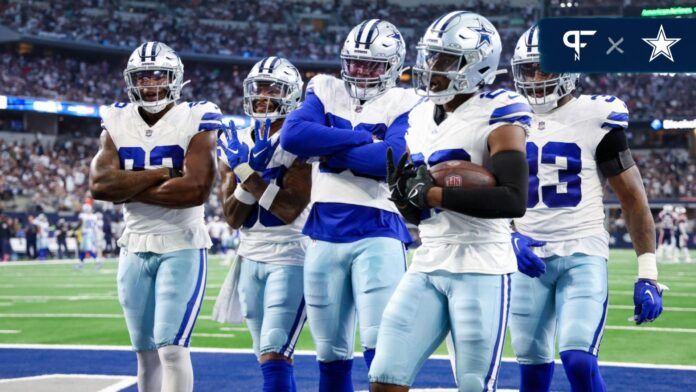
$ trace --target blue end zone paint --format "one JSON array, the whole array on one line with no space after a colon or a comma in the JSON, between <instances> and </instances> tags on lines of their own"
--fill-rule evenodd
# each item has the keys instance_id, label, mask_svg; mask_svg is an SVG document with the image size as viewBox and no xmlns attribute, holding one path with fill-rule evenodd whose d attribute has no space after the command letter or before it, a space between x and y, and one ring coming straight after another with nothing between
<instances>
[{"instance_id":1,"label":"blue end zone paint","mask_svg":"<svg viewBox=\"0 0 696 392\"><path fill-rule=\"evenodd\" d=\"M0 349L0 378L13 378L55 373L126 375L136 375L136 361L134 353L127 351L98 350L16 349ZM194 366L196 391L218 391L222 390L243 391L258 390L262 383L260 370L253 354L206 353L194 352L192 356ZM631 391L646 390L655 391L696 390L696 371L682 370L635 368L603 366L601 370L609 391ZM444 360L428 360L418 376L414 388L455 388L449 362ZM315 391L317 387L318 371L314 356L297 355L295 363L298 391ZM516 389L518 385L518 367L515 363L503 362L499 377L498 388ZM363 361L355 361L353 373L356 390L367 390L367 371ZM553 391L570 391L562 366L556 365L552 387ZM125 391L136 392L137 388L133 386Z\"/></svg>"}]
</instances>

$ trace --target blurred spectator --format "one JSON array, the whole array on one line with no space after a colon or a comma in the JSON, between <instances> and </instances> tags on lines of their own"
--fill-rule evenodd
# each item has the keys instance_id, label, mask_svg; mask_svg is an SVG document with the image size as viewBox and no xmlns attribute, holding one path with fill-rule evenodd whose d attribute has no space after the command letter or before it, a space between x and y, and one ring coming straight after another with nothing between
<instances>
[{"instance_id":1,"label":"blurred spectator","mask_svg":"<svg viewBox=\"0 0 696 392\"><path fill-rule=\"evenodd\" d=\"M67 246L67 239L68 235L69 227L65 220L61 218L58 222L56 226L56 238L58 249L58 258L62 259L70 257L70 253Z\"/></svg>"},{"instance_id":2,"label":"blurred spectator","mask_svg":"<svg viewBox=\"0 0 696 392\"><path fill-rule=\"evenodd\" d=\"M37 259L37 239L38 229L34 222L34 216L29 215L27 219L27 223L25 231L26 249L26 254L27 258L32 259Z\"/></svg>"},{"instance_id":3,"label":"blurred spectator","mask_svg":"<svg viewBox=\"0 0 696 392\"><path fill-rule=\"evenodd\" d=\"M14 235L11 222L11 218L0 215L0 261L4 262L9 260L12 253L10 242L10 238Z\"/></svg>"}]
</instances>

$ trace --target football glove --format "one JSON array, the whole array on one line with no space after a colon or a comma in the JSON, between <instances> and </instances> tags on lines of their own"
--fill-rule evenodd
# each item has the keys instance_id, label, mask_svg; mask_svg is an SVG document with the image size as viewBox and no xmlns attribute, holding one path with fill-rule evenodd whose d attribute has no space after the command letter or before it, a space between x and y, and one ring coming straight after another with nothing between
<instances>
[{"instance_id":1,"label":"football glove","mask_svg":"<svg viewBox=\"0 0 696 392\"><path fill-rule=\"evenodd\" d=\"M271 160L274 152L278 145L277 141L274 145L270 140L270 132L271 120L267 118L262 130L261 122L257 120L255 122L254 131L255 143L250 152L250 155L248 159L249 166L254 170L258 172L263 172Z\"/></svg>"},{"instance_id":2,"label":"football glove","mask_svg":"<svg viewBox=\"0 0 696 392\"><path fill-rule=\"evenodd\" d=\"M405 194L410 203L420 209L429 209L430 207L427 200L427 192L434 186L434 182L426 166L422 165L417 168L414 176L406 180Z\"/></svg>"},{"instance_id":3,"label":"football glove","mask_svg":"<svg viewBox=\"0 0 696 392\"><path fill-rule=\"evenodd\" d=\"M512 243L514 252L517 260L518 270L522 273L532 278L540 277L545 271L546 267L544 262L532 251L531 247L539 247L545 245L546 241L539 241L516 232L512 234Z\"/></svg>"},{"instance_id":4,"label":"football glove","mask_svg":"<svg viewBox=\"0 0 696 392\"><path fill-rule=\"evenodd\" d=\"M634 321L639 325L644 322L651 322L658 318L663 311L662 300L662 295L665 290L670 289L666 286L651 280L639 279L634 283L634 294L633 298L634 302Z\"/></svg>"},{"instance_id":5,"label":"football glove","mask_svg":"<svg viewBox=\"0 0 696 392\"><path fill-rule=\"evenodd\" d=\"M394 202L397 206L403 206L408 204L406 189L406 181L410 178L415 176L415 168L412 163L407 163L408 159L408 153L406 152L402 155L397 165L394 165L393 152L392 148L387 148L387 181L390 193L390 200Z\"/></svg>"},{"instance_id":6,"label":"football glove","mask_svg":"<svg viewBox=\"0 0 696 392\"><path fill-rule=\"evenodd\" d=\"M224 131L227 143L223 142L222 137L217 138L217 156L221 159L233 170L240 164L245 163L249 160L249 147L244 143L239 140L234 122L230 121L228 125L226 126Z\"/></svg>"}]
</instances>

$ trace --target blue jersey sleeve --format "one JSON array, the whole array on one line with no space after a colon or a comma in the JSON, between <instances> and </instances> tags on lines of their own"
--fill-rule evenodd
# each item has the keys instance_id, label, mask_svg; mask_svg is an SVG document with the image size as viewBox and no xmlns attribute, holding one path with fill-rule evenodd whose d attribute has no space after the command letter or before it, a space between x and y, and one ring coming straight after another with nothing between
<instances>
[{"instance_id":1,"label":"blue jersey sleeve","mask_svg":"<svg viewBox=\"0 0 696 392\"><path fill-rule=\"evenodd\" d=\"M351 148L332 155L327 162L328 166L334 168L342 168L354 170L355 172L381 178L386 177L386 152L388 148L392 148L394 156L397 160L402 156L406 149L405 133L408 127L408 118L409 112L407 111L396 118L388 128L385 134L384 141Z\"/></svg>"},{"instance_id":2,"label":"blue jersey sleeve","mask_svg":"<svg viewBox=\"0 0 696 392\"><path fill-rule=\"evenodd\" d=\"M283 125L280 138L280 143L283 149L298 156L305 157L326 156L348 148L358 146L372 142L372 136L369 132L363 131L334 128L327 126L324 106L313 91L308 90L304 101L300 107L289 114Z\"/></svg>"}]
</instances>

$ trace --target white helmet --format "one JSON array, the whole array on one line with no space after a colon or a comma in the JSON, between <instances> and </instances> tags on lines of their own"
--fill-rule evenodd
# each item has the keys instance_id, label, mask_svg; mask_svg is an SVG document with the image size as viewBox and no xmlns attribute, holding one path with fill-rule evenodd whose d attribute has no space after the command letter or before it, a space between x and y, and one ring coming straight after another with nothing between
<instances>
[{"instance_id":1,"label":"white helmet","mask_svg":"<svg viewBox=\"0 0 696 392\"><path fill-rule=\"evenodd\" d=\"M82 205L81 212L86 213L91 213L92 211L92 206L90 204L86 204L86 203Z\"/></svg>"},{"instance_id":2,"label":"white helmet","mask_svg":"<svg viewBox=\"0 0 696 392\"><path fill-rule=\"evenodd\" d=\"M244 110L247 115L256 119L262 119L269 118L273 120L284 117L298 106L302 95L303 83L300 73L292 63L284 58L272 56L265 58L254 65L243 83L244 103ZM261 99L266 99L266 108L262 111L256 112L255 102Z\"/></svg>"},{"instance_id":3,"label":"white helmet","mask_svg":"<svg viewBox=\"0 0 696 392\"><path fill-rule=\"evenodd\" d=\"M668 212L673 212L674 208L671 204L665 204L663 207L663 211Z\"/></svg>"},{"instance_id":4,"label":"white helmet","mask_svg":"<svg viewBox=\"0 0 696 392\"><path fill-rule=\"evenodd\" d=\"M440 17L429 26L417 46L418 54L416 65L412 68L414 87L419 95L427 96L435 103L440 105L449 102L456 95L476 92L482 85L493 83L497 73L502 48L500 36L495 27L483 16L465 11L455 11ZM441 75L449 79L448 87L439 91L431 90L432 75Z\"/></svg>"},{"instance_id":5,"label":"white helmet","mask_svg":"<svg viewBox=\"0 0 696 392\"><path fill-rule=\"evenodd\" d=\"M189 82L183 82L184 67L179 57L174 50L165 44L156 42L146 42L133 51L128 61L126 68L123 73L127 87L128 95L131 102L138 105L148 112L157 113L164 109L168 104L179 99L182 87ZM154 100L146 100L142 93L143 87L157 88L154 93ZM140 83L154 79L163 79L161 84L153 85L138 85ZM165 96L160 99L160 89L164 90Z\"/></svg>"},{"instance_id":6,"label":"white helmet","mask_svg":"<svg viewBox=\"0 0 696 392\"><path fill-rule=\"evenodd\" d=\"M679 206L675 208L675 212L679 214L685 214L686 212L686 208L683 206Z\"/></svg>"},{"instance_id":7,"label":"white helmet","mask_svg":"<svg viewBox=\"0 0 696 392\"><path fill-rule=\"evenodd\" d=\"M404 40L395 26L389 22L378 19L372 19L363 22L352 29L345 41L340 55L342 65L341 76L351 97L362 100L369 100L382 94L395 85L402 72L406 52Z\"/></svg>"},{"instance_id":8,"label":"white helmet","mask_svg":"<svg viewBox=\"0 0 696 392\"><path fill-rule=\"evenodd\" d=\"M514 81L516 91L527 99L535 113L545 113L555 108L559 100L570 93L575 89L579 74L572 73L548 74L540 70L540 58L538 46L539 40L539 30L537 26L533 26L524 33L518 41L511 62ZM536 80L535 77L539 74L546 76L545 80Z\"/></svg>"}]
</instances>

